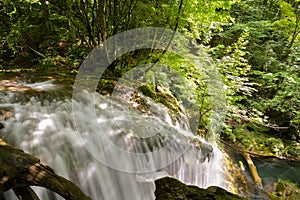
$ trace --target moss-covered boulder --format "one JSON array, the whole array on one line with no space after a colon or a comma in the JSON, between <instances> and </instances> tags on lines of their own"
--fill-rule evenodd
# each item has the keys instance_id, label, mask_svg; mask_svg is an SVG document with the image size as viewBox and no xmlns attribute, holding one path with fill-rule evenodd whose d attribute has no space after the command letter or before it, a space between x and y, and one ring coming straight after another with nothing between
<instances>
[{"instance_id":1,"label":"moss-covered boulder","mask_svg":"<svg viewBox=\"0 0 300 200\"><path fill-rule=\"evenodd\" d=\"M253 183L248 180L244 170L244 164L241 162L237 165L226 151L223 152L224 160L224 165L226 170L224 170L225 183L230 192L244 196L247 196L251 188L249 188L250 185L251 187ZM226 146L222 148L226 150Z\"/></svg>"},{"instance_id":2,"label":"moss-covered boulder","mask_svg":"<svg viewBox=\"0 0 300 200\"><path fill-rule=\"evenodd\" d=\"M244 200L245 198L239 196L231 193L223 189L218 187L212 186L206 189L202 189L195 186L186 185L183 183L173 178L167 177L163 178L155 181L156 187L155 193L156 199L157 200Z\"/></svg>"},{"instance_id":3,"label":"moss-covered boulder","mask_svg":"<svg viewBox=\"0 0 300 200\"><path fill-rule=\"evenodd\" d=\"M144 95L151 98L154 102L159 103L166 107L171 118L174 124L176 121L180 121L182 120L183 112L181 107L177 99L176 98L168 88L160 84L155 85L155 86L145 84L138 87L138 91Z\"/></svg>"},{"instance_id":4,"label":"moss-covered boulder","mask_svg":"<svg viewBox=\"0 0 300 200\"><path fill-rule=\"evenodd\" d=\"M175 113L181 112L180 104L179 103L168 88L160 84L158 84L154 87L150 85L141 85L138 89L142 94L149 97L155 101L162 104L168 108L171 111Z\"/></svg>"},{"instance_id":5,"label":"moss-covered boulder","mask_svg":"<svg viewBox=\"0 0 300 200\"><path fill-rule=\"evenodd\" d=\"M292 183L287 181L279 180L278 182L271 185L269 189L270 189L270 191L269 193L272 200L296 200L300 199L300 190L296 185Z\"/></svg>"}]
</instances>

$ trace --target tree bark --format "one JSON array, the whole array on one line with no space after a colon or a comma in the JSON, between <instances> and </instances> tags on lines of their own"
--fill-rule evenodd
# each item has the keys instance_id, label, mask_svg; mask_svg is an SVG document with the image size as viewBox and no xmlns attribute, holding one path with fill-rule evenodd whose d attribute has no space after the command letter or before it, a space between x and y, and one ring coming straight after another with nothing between
<instances>
[{"instance_id":1,"label":"tree bark","mask_svg":"<svg viewBox=\"0 0 300 200\"><path fill-rule=\"evenodd\" d=\"M251 174L256 185L260 188L264 187L262 185L262 180L259 175L257 171L256 167L253 162L249 154L250 153L244 153L243 155L246 160L250 170Z\"/></svg>"},{"instance_id":2,"label":"tree bark","mask_svg":"<svg viewBox=\"0 0 300 200\"><path fill-rule=\"evenodd\" d=\"M24 187L21 187L13 188L13 190L15 194L18 198L18 199L23 200L40 200L33 190L28 186Z\"/></svg>"},{"instance_id":3,"label":"tree bark","mask_svg":"<svg viewBox=\"0 0 300 200\"><path fill-rule=\"evenodd\" d=\"M21 199L25 200L30 199L37 200L39 199L34 192L29 186L39 186L44 187L60 195L64 198L70 200L90 200L90 198L83 193L77 186L68 180L62 177L55 174L53 169L42 163L41 163L39 159L20 150L11 146L5 142L0 138L0 194L10 189L13 189L17 196Z\"/></svg>"}]
</instances>

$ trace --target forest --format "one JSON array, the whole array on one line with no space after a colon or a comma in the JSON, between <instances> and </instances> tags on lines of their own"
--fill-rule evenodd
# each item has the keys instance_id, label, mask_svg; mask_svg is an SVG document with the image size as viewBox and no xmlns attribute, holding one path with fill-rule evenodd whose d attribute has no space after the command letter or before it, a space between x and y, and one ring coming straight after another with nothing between
<instances>
[{"instance_id":1,"label":"forest","mask_svg":"<svg viewBox=\"0 0 300 200\"><path fill-rule=\"evenodd\" d=\"M117 0L0 0L0 114L0 130L1 142L0 157L1 193L16 186L12 182L25 181L20 179L4 184L5 174L9 174L6 167L18 161L12 161L3 155L11 154L17 157L16 148L6 149L8 143L40 158L40 154L34 153L18 144L16 139L6 135L18 130L9 125L16 111L11 111L4 99L9 96L9 92L17 92L24 96L14 98L24 100L26 105L33 101L30 95L40 92L22 82L34 80L34 74L45 77L50 76L60 84L75 88L79 80L78 75L84 64L85 59L91 59L90 52L99 47L106 41L125 32L139 28L159 28L170 31L169 42L163 49L147 48L129 51L114 59L105 70L95 89L100 94L113 96L117 86L119 90L127 91L129 87L137 87L121 80L135 69L134 73L140 72L148 75L137 89L141 94L166 107L173 121L178 120L183 112L181 106L183 101L188 116L192 116L189 123L196 136L205 139L210 144L216 143L224 154L228 154L233 166L228 167L228 172L241 168L239 160L243 160L246 166L253 159L258 171L247 166L245 178L253 179L254 192L250 188L249 183L237 183L231 192L248 199L254 199L253 194L262 195L260 189L271 186L264 181L263 169L259 167L273 159L283 162L292 162L285 168L294 168L296 175L300 172L300 0ZM300 199L300 179L289 179L278 175L277 190L282 183L286 187L284 191L270 191L265 199ZM68 199L88 199L81 191L75 194L81 197L71 197L62 191L67 188L77 189L63 178L58 177L64 184L60 187L51 187L43 180L26 185L27 194L33 195L27 185L39 185L50 189ZM220 91L211 92L205 73L207 62L216 71L222 85ZM173 41L176 41L175 32L185 38L182 44L175 44L184 54L200 60L201 64L197 66L171 51ZM132 107L150 115L156 115L138 94L133 97ZM161 65L168 66L163 73L148 72ZM214 116L219 120L218 124L221 128L217 130L212 127ZM180 199L180 195L173 191L176 196L155 198L158 199ZM11 77L22 77L22 73L30 74L30 80L25 80ZM19 199L26 198L21 190L14 189ZM224 89L224 104L217 98ZM192 192L194 197L186 197L182 199L198 199L191 189L185 189ZM153 63L147 68L137 68L148 63ZM239 187L247 184L246 192ZM32 155L30 162L38 162ZM235 183L240 179L232 175ZM177 72L182 79L175 79ZM274 169L275 177L280 173ZM26 199L39 199L31 196ZM42 163L41 168L48 170ZM90 191L80 188L86 193ZM13 103L12 97L8 103ZM215 111L221 107L222 111ZM288 185L291 189L287 192ZM223 116L217 116L222 112Z\"/></svg>"}]
</instances>

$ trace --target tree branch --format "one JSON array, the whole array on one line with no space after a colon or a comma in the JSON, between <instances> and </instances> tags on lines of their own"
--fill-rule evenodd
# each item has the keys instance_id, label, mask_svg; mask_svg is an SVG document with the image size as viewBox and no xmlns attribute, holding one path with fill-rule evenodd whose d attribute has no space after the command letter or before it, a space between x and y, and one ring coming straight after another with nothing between
<instances>
[{"instance_id":1,"label":"tree branch","mask_svg":"<svg viewBox=\"0 0 300 200\"><path fill-rule=\"evenodd\" d=\"M42 163L41 163L39 159L9 145L0 138L0 194L10 189L14 189L17 195L21 196L21 199L29 199L38 200L38 198L30 188L29 190L29 186L39 186L47 188L60 195L64 198L70 200L90 200L77 186L68 180L62 177L55 174L54 170Z\"/></svg>"}]
</instances>

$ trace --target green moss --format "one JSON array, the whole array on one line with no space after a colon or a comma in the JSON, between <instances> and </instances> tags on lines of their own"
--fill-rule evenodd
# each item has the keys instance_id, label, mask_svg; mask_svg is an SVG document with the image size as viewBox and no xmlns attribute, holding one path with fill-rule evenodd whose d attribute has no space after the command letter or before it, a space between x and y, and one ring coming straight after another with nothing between
<instances>
[{"instance_id":1,"label":"green moss","mask_svg":"<svg viewBox=\"0 0 300 200\"><path fill-rule=\"evenodd\" d=\"M293 200L300 199L300 189L294 184L288 181L283 180L279 180L278 182L273 185L274 190L270 192L269 193L271 199L274 200Z\"/></svg>"},{"instance_id":2,"label":"green moss","mask_svg":"<svg viewBox=\"0 0 300 200\"><path fill-rule=\"evenodd\" d=\"M142 93L144 95L151 98L153 100L158 103L164 104L163 105L167 108L168 108L170 116L171 116L172 120L176 120L180 119L180 115L181 111L180 105L176 98L167 87L162 86L164 85L158 84L155 87L151 85L147 85L145 84L138 87L138 91Z\"/></svg>"},{"instance_id":3,"label":"green moss","mask_svg":"<svg viewBox=\"0 0 300 200\"><path fill-rule=\"evenodd\" d=\"M231 193L223 189L218 187L212 186L206 189L199 188L195 186L192 186L186 185L179 181L173 178L166 177L155 181L156 187L155 193L156 199L157 200L209 200L213 199L218 200L244 200L245 198L239 196Z\"/></svg>"},{"instance_id":4,"label":"green moss","mask_svg":"<svg viewBox=\"0 0 300 200\"><path fill-rule=\"evenodd\" d=\"M223 152L224 158L224 163L226 170L223 172L225 173L226 187L229 188L229 191L235 194L239 194L244 196L247 194L248 188L248 187L244 174L242 174L243 172L239 166L234 163L232 158L225 152Z\"/></svg>"},{"instance_id":5,"label":"green moss","mask_svg":"<svg viewBox=\"0 0 300 200\"><path fill-rule=\"evenodd\" d=\"M100 79L98 83L96 91L104 95L111 94L113 91L117 82L116 80L102 79Z\"/></svg>"},{"instance_id":6,"label":"green moss","mask_svg":"<svg viewBox=\"0 0 300 200\"><path fill-rule=\"evenodd\" d=\"M270 129L263 127L265 128L256 127L250 124L245 124L241 125L237 125L233 128L232 132L235 137L235 141L243 147L248 150L255 151L259 154L263 156L272 156L300 158L300 147L297 142L293 141L288 141L284 139L270 135Z\"/></svg>"},{"instance_id":7,"label":"green moss","mask_svg":"<svg viewBox=\"0 0 300 200\"><path fill-rule=\"evenodd\" d=\"M288 142L288 144L287 153L294 157L296 157L300 158L300 147L299 143L298 143L295 141L290 141L292 142Z\"/></svg>"},{"instance_id":8,"label":"green moss","mask_svg":"<svg viewBox=\"0 0 300 200\"><path fill-rule=\"evenodd\" d=\"M164 105L171 110L175 112L180 112L180 106L177 100L173 95L170 90L162 85L158 84L154 87L150 85L143 85L139 87L138 86L138 91L139 91L144 95L148 97L149 97L155 101Z\"/></svg>"},{"instance_id":9,"label":"green moss","mask_svg":"<svg viewBox=\"0 0 300 200\"><path fill-rule=\"evenodd\" d=\"M171 110L176 113L177 112L181 112L180 105L176 98L173 95L169 89L159 84L157 84L155 90L156 88L156 92L157 100L160 104L161 103L167 107Z\"/></svg>"},{"instance_id":10,"label":"green moss","mask_svg":"<svg viewBox=\"0 0 300 200\"><path fill-rule=\"evenodd\" d=\"M151 98L151 99L155 100L157 99L155 89L150 85L142 85L138 87L138 91L142 93L144 95Z\"/></svg>"},{"instance_id":11,"label":"green moss","mask_svg":"<svg viewBox=\"0 0 300 200\"><path fill-rule=\"evenodd\" d=\"M272 138L267 138L264 143L265 145L272 153L282 155L284 149L284 145L281 139L280 138L276 138L270 137Z\"/></svg>"}]
</instances>

